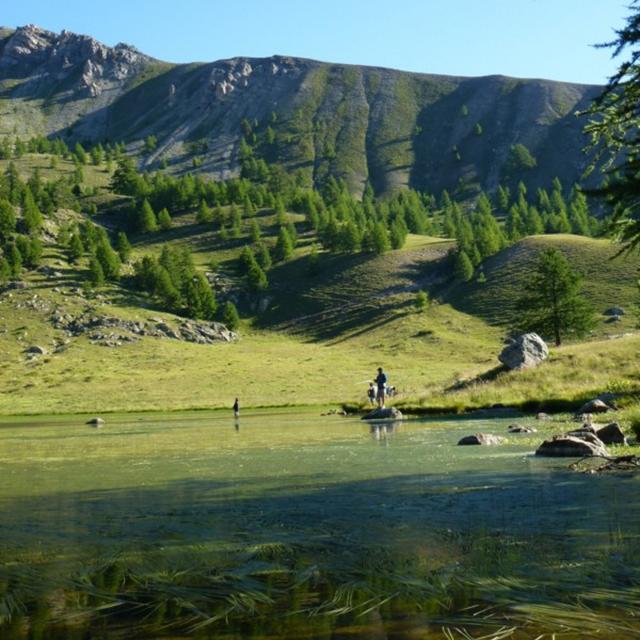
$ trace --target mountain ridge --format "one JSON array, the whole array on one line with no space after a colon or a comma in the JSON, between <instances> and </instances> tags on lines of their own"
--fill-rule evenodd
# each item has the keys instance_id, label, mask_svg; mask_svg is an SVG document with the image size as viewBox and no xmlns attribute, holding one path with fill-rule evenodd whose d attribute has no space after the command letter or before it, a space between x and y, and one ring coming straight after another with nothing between
<instances>
[{"instance_id":1,"label":"mountain ridge","mask_svg":"<svg viewBox=\"0 0 640 640\"><path fill-rule=\"evenodd\" d=\"M299 172L301 183L318 186L330 176L345 178L354 193L361 193L368 181L379 194L408 186L431 191L495 189L499 182L524 179L534 186L547 185L556 174L565 182L575 182L587 165L581 121L573 116L598 94L602 87L554 80L513 78L499 74L477 77L440 75L277 55L264 58L240 56L212 62L168 63L148 56L129 45L106 46L95 39L65 31L59 34L30 25L0 32L0 115L5 123L0 135L59 135L70 141L124 140L132 152L142 152L145 137L155 136L158 146L140 159L141 167L152 170L164 165L172 172L195 170L220 179L240 174L242 140L251 142L255 156ZM512 167L511 149L524 144L536 166Z\"/></svg>"}]
</instances>

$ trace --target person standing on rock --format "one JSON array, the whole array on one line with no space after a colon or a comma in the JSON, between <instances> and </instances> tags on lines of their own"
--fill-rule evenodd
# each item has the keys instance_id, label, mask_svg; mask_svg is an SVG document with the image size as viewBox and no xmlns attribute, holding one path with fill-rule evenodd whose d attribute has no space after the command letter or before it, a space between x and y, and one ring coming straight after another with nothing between
<instances>
[{"instance_id":1,"label":"person standing on rock","mask_svg":"<svg viewBox=\"0 0 640 640\"><path fill-rule=\"evenodd\" d=\"M385 387L386 389L387 377L380 366L378 369L378 374L375 380L377 387L377 392L376 396L378 408L384 408L385 404Z\"/></svg>"}]
</instances>

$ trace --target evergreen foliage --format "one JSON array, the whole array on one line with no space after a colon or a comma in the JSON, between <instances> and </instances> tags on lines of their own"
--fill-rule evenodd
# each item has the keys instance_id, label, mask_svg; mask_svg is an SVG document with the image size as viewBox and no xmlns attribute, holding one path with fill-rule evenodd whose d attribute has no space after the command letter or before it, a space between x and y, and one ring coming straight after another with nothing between
<instances>
[{"instance_id":1,"label":"evergreen foliage","mask_svg":"<svg viewBox=\"0 0 640 640\"><path fill-rule=\"evenodd\" d=\"M572 267L564 255L556 249L552 248L541 252L535 268L525 288L525 292L518 305L523 312L522 329L528 331L536 331L544 337L552 337L559 346L566 335L584 336L594 325L593 310L581 294L581 277Z\"/></svg>"}]
</instances>

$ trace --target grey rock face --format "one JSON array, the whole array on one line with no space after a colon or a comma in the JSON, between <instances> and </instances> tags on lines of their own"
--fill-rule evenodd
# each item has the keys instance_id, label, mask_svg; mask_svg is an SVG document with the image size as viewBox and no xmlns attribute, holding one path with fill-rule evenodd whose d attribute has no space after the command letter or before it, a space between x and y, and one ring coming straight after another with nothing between
<instances>
[{"instance_id":1,"label":"grey rock face","mask_svg":"<svg viewBox=\"0 0 640 640\"><path fill-rule=\"evenodd\" d=\"M362 417L362 420L403 420L403 414L397 409L393 407L388 407L386 408L379 408L375 409Z\"/></svg>"},{"instance_id":2,"label":"grey rock face","mask_svg":"<svg viewBox=\"0 0 640 640\"><path fill-rule=\"evenodd\" d=\"M583 438L570 435L563 436L556 436L543 442L536 451L536 455L554 457L574 457L597 456L609 456L605 446L597 437L593 436L592 442Z\"/></svg>"},{"instance_id":3,"label":"grey rock face","mask_svg":"<svg viewBox=\"0 0 640 640\"><path fill-rule=\"evenodd\" d=\"M522 369L534 367L538 365L548 357L548 347L542 338L535 333L527 333L519 336L512 340L503 350L499 356L499 360L510 369Z\"/></svg>"},{"instance_id":4,"label":"grey rock face","mask_svg":"<svg viewBox=\"0 0 640 640\"><path fill-rule=\"evenodd\" d=\"M479 433L467 436L466 436L459 440L458 445L494 445L501 444L504 440L504 438L495 435L483 433Z\"/></svg>"}]
</instances>

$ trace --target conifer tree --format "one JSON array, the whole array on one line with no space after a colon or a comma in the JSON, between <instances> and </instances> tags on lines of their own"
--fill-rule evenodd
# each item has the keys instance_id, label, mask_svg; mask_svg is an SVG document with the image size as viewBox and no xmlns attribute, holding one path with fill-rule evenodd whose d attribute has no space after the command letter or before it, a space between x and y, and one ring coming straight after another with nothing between
<instances>
[{"instance_id":1,"label":"conifer tree","mask_svg":"<svg viewBox=\"0 0 640 640\"><path fill-rule=\"evenodd\" d=\"M128 262L131 255L132 249L126 234L123 230L118 233L117 240L116 249L120 258L122 262Z\"/></svg>"},{"instance_id":2,"label":"conifer tree","mask_svg":"<svg viewBox=\"0 0 640 640\"><path fill-rule=\"evenodd\" d=\"M25 229L28 233L35 233L40 229L43 223L42 215L35 202L30 188L27 186L24 191L23 204L23 221Z\"/></svg>"},{"instance_id":3,"label":"conifer tree","mask_svg":"<svg viewBox=\"0 0 640 640\"><path fill-rule=\"evenodd\" d=\"M5 257L0 256L0 284L3 284L7 282L11 275L11 269L9 264Z\"/></svg>"},{"instance_id":4,"label":"conifer tree","mask_svg":"<svg viewBox=\"0 0 640 640\"><path fill-rule=\"evenodd\" d=\"M184 300L187 312L190 317L198 319L214 320L217 306L213 292L206 278L200 273L194 272L191 277L187 280L184 293Z\"/></svg>"},{"instance_id":5,"label":"conifer tree","mask_svg":"<svg viewBox=\"0 0 640 640\"><path fill-rule=\"evenodd\" d=\"M14 208L8 200L4 199L0 199L0 240L6 241L16 230L16 218Z\"/></svg>"},{"instance_id":6,"label":"conifer tree","mask_svg":"<svg viewBox=\"0 0 640 640\"><path fill-rule=\"evenodd\" d=\"M456 253L454 265L454 274L456 278L461 281L466 282L472 279L474 272L473 265L470 258L464 250L461 250Z\"/></svg>"},{"instance_id":7,"label":"conifer tree","mask_svg":"<svg viewBox=\"0 0 640 640\"><path fill-rule=\"evenodd\" d=\"M262 269L266 272L271 268L272 264L272 260L270 251L268 246L263 242L259 242L256 246L256 251L255 256L258 263Z\"/></svg>"},{"instance_id":8,"label":"conifer tree","mask_svg":"<svg viewBox=\"0 0 640 640\"><path fill-rule=\"evenodd\" d=\"M371 246L374 253L379 255L384 253L391 248L389 236L386 226L383 223L379 222L374 224L371 235Z\"/></svg>"},{"instance_id":9,"label":"conifer tree","mask_svg":"<svg viewBox=\"0 0 640 640\"><path fill-rule=\"evenodd\" d=\"M250 232L249 232L252 243L258 243L261 236L261 232L260 227L255 219L252 219L250 225Z\"/></svg>"},{"instance_id":10,"label":"conifer tree","mask_svg":"<svg viewBox=\"0 0 640 640\"><path fill-rule=\"evenodd\" d=\"M137 226L138 231L142 233L152 232L157 230L157 222L155 214L148 200L145 199L138 211Z\"/></svg>"},{"instance_id":11,"label":"conifer tree","mask_svg":"<svg viewBox=\"0 0 640 640\"><path fill-rule=\"evenodd\" d=\"M552 248L540 253L537 263L525 286L525 293L519 302L518 308L524 311L522 323L522 328L527 331L534 330L544 336L553 337L556 345L560 345L564 336L569 335L583 336L593 325L593 310L583 297L581 293L582 278L572 267L564 255L556 249Z\"/></svg>"},{"instance_id":12,"label":"conifer tree","mask_svg":"<svg viewBox=\"0 0 640 640\"><path fill-rule=\"evenodd\" d=\"M16 244L12 242L7 246L5 248L5 254L8 265L9 265L11 277L15 278L19 278L22 272L22 267L23 261L22 256Z\"/></svg>"},{"instance_id":13,"label":"conifer tree","mask_svg":"<svg viewBox=\"0 0 640 640\"><path fill-rule=\"evenodd\" d=\"M101 265L105 278L109 280L118 280L121 264L118 254L113 249L107 237L102 235L97 244L95 256Z\"/></svg>"},{"instance_id":14,"label":"conifer tree","mask_svg":"<svg viewBox=\"0 0 640 640\"><path fill-rule=\"evenodd\" d=\"M78 233L73 233L69 239L69 243L67 249L67 256L70 263L75 263L81 258L84 253L84 247L82 242Z\"/></svg>"},{"instance_id":15,"label":"conifer tree","mask_svg":"<svg viewBox=\"0 0 640 640\"><path fill-rule=\"evenodd\" d=\"M172 229L172 219L170 213L166 207L159 212L158 217L158 224L161 230L166 231Z\"/></svg>"},{"instance_id":16,"label":"conifer tree","mask_svg":"<svg viewBox=\"0 0 640 640\"><path fill-rule=\"evenodd\" d=\"M239 325L240 320L238 312L236 307L234 303L230 301L226 301L224 305L222 316L222 321L229 330L233 331L237 329Z\"/></svg>"},{"instance_id":17,"label":"conifer tree","mask_svg":"<svg viewBox=\"0 0 640 640\"><path fill-rule=\"evenodd\" d=\"M199 224L210 224L213 220L213 213L206 203L205 199L201 199L198 210L196 216L196 222Z\"/></svg>"},{"instance_id":18,"label":"conifer tree","mask_svg":"<svg viewBox=\"0 0 640 640\"><path fill-rule=\"evenodd\" d=\"M274 257L276 261L284 261L290 259L293 255L293 246L288 229L283 225L280 229L274 252Z\"/></svg>"},{"instance_id":19,"label":"conifer tree","mask_svg":"<svg viewBox=\"0 0 640 640\"><path fill-rule=\"evenodd\" d=\"M105 281L105 276L101 265L99 260L94 256L92 256L89 263L89 282L95 287L102 286Z\"/></svg>"}]
</instances>

